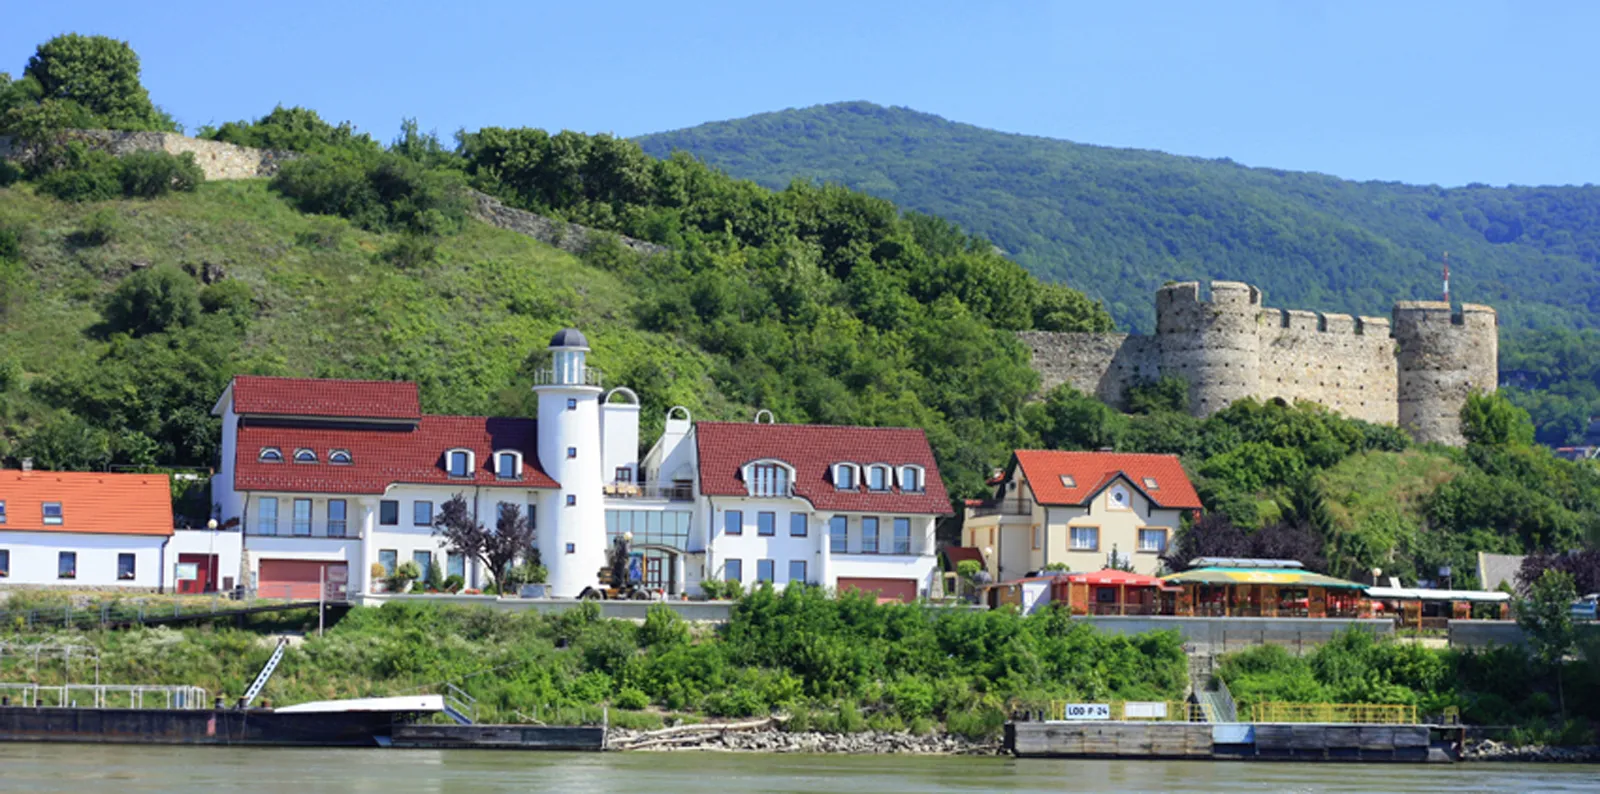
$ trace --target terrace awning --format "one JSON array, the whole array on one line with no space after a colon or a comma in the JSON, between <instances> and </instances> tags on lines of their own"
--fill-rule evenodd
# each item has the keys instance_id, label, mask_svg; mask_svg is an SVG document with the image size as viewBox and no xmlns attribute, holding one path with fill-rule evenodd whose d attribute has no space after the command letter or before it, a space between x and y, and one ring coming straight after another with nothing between
<instances>
[{"instance_id":1,"label":"terrace awning","mask_svg":"<svg viewBox=\"0 0 1600 794\"><path fill-rule=\"evenodd\" d=\"M1418 588L1368 587L1366 592L1370 598L1400 600L1449 601L1502 603L1511 601L1510 594L1497 591L1471 591Z\"/></svg>"},{"instance_id":2,"label":"terrace awning","mask_svg":"<svg viewBox=\"0 0 1600 794\"><path fill-rule=\"evenodd\" d=\"M1064 576L1067 581L1075 583L1083 583L1093 585L1102 585L1132 587L1160 587L1164 585L1163 580L1157 577L1113 569L1106 569L1101 571L1089 572L1071 573Z\"/></svg>"},{"instance_id":3,"label":"terrace awning","mask_svg":"<svg viewBox=\"0 0 1600 794\"><path fill-rule=\"evenodd\" d=\"M1163 581L1173 584L1240 585L1260 584L1265 585L1319 587L1335 589L1365 589L1364 585L1300 569L1232 568L1226 566L1195 569L1163 577Z\"/></svg>"}]
</instances>

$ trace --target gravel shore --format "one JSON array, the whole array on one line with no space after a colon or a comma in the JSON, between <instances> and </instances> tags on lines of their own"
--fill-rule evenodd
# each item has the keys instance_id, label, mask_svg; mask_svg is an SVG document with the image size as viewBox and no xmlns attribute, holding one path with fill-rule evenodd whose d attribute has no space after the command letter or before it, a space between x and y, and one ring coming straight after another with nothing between
<instances>
[{"instance_id":1,"label":"gravel shore","mask_svg":"<svg viewBox=\"0 0 1600 794\"><path fill-rule=\"evenodd\" d=\"M648 751L677 751L681 750L786 753L958 755L999 755L1002 751L1000 740L976 741L950 734L936 733L919 735L903 732L869 732L849 734L810 732L788 732L776 730L724 731L709 729L704 732L672 737L650 743L650 735L632 731L612 730L608 739L608 747L614 749Z\"/></svg>"},{"instance_id":2,"label":"gravel shore","mask_svg":"<svg viewBox=\"0 0 1600 794\"><path fill-rule=\"evenodd\" d=\"M1467 745L1462 755L1462 761L1540 762L1553 763L1600 763L1600 746L1558 747L1537 745L1529 746L1516 746L1489 740Z\"/></svg>"}]
</instances>

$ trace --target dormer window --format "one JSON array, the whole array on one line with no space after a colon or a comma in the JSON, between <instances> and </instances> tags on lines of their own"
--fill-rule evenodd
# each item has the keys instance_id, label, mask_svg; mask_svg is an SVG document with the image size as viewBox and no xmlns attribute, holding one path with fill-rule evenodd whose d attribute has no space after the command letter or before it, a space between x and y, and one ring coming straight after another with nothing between
<instances>
[{"instance_id":1,"label":"dormer window","mask_svg":"<svg viewBox=\"0 0 1600 794\"><path fill-rule=\"evenodd\" d=\"M259 461L265 463L281 463L285 461L282 452L278 448L272 447L266 447L261 450L258 456Z\"/></svg>"},{"instance_id":2,"label":"dormer window","mask_svg":"<svg viewBox=\"0 0 1600 794\"><path fill-rule=\"evenodd\" d=\"M1144 477L1142 480L1144 487L1149 490L1158 490L1158 484L1156 479L1152 477Z\"/></svg>"},{"instance_id":3,"label":"dormer window","mask_svg":"<svg viewBox=\"0 0 1600 794\"><path fill-rule=\"evenodd\" d=\"M917 466L908 465L900 467L899 474L899 484L902 492L917 493L924 491L923 470Z\"/></svg>"},{"instance_id":4,"label":"dormer window","mask_svg":"<svg viewBox=\"0 0 1600 794\"><path fill-rule=\"evenodd\" d=\"M854 490L858 484L857 471L858 467L851 463L839 463L834 465L833 476L834 488L841 490Z\"/></svg>"},{"instance_id":5,"label":"dormer window","mask_svg":"<svg viewBox=\"0 0 1600 794\"><path fill-rule=\"evenodd\" d=\"M1076 484L1075 479L1070 475L1062 474L1059 478L1062 486L1069 488L1075 488Z\"/></svg>"},{"instance_id":6,"label":"dormer window","mask_svg":"<svg viewBox=\"0 0 1600 794\"><path fill-rule=\"evenodd\" d=\"M330 464L339 465L350 465L354 461L349 450L337 449L329 452L328 460Z\"/></svg>"},{"instance_id":7,"label":"dormer window","mask_svg":"<svg viewBox=\"0 0 1600 794\"><path fill-rule=\"evenodd\" d=\"M522 462L520 453L511 451L496 452L495 459L495 470L497 478L507 480L517 479L521 477Z\"/></svg>"},{"instance_id":8,"label":"dormer window","mask_svg":"<svg viewBox=\"0 0 1600 794\"><path fill-rule=\"evenodd\" d=\"M763 461L747 465L745 472L745 479L749 495L753 497L788 497L790 493L790 485L792 473L789 467L783 463L771 461Z\"/></svg>"},{"instance_id":9,"label":"dormer window","mask_svg":"<svg viewBox=\"0 0 1600 794\"><path fill-rule=\"evenodd\" d=\"M462 478L471 476L473 469L472 452L462 449L455 449L447 452L446 457L448 476Z\"/></svg>"},{"instance_id":10,"label":"dormer window","mask_svg":"<svg viewBox=\"0 0 1600 794\"><path fill-rule=\"evenodd\" d=\"M873 491L885 491L890 489L890 470L888 466L880 465L872 465L867 468L867 487Z\"/></svg>"},{"instance_id":11,"label":"dormer window","mask_svg":"<svg viewBox=\"0 0 1600 794\"><path fill-rule=\"evenodd\" d=\"M294 456L294 462L302 464L314 464L318 462L317 456L314 450L301 448L295 451Z\"/></svg>"}]
</instances>

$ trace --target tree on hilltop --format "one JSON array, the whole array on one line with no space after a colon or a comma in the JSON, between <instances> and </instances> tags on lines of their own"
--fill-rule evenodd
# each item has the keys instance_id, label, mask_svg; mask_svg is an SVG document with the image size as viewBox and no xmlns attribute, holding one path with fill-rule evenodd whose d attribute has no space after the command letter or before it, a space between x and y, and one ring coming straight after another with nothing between
<instances>
[{"instance_id":1,"label":"tree on hilltop","mask_svg":"<svg viewBox=\"0 0 1600 794\"><path fill-rule=\"evenodd\" d=\"M60 35L40 45L27 64L22 82L32 81L34 85L18 89L36 93L40 103L52 101L72 103L95 115L103 125L111 128L175 130L176 126L171 118L154 106L140 80L140 61L129 43L102 36L86 36L74 33Z\"/></svg>"}]
</instances>

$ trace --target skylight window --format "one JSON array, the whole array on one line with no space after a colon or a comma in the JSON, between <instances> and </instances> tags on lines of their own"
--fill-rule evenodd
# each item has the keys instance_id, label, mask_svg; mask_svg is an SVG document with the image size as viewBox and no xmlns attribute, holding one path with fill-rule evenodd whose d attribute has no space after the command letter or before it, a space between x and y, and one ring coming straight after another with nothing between
<instances>
[{"instance_id":1,"label":"skylight window","mask_svg":"<svg viewBox=\"0 0 1600 794\"><path fill-rule=\"evenodd\" d=\"M1060 482L1064 487L1075 488L1076 484L1075 479L1070 475L1062 474L1064 475L1060 475Z\"/></svg>"},{"instance_id":2,"label":"skylight window","mask_svg":"<svg viewBox=\"0 0 1600 794\"><path fill-rule=\"evenodd\" d=\"M317 454L312 450L303 448L295 451L294 456L294 462L304 464L314 464L318 462Z\"/></svg>"},{"instance_id":3,"label":"skylight window","mask_svg":"<svg viewBox=\"0 0 1600 794\"><path fill-rule=\"evenodd\" d=\"M273 447L266 447L261 450L258 456L258 461L266 463L280 463L284 461L283 453L278 449Z\"/></svg>"},{"instance_id":4,"label":"skylight window","mask_svg":"<svg viewBox=\"0 0 1600 794\"><path fill-rule=\"evenodd\" d=\"M1156 479L1152 477L1144 477L1142 481L1145 488L1151 490L1158 490L1158 485Z\"/></svg>"},{"instance_id":5,"label":"skylight window","mask_svg":"<svg viewBox=\"0 0 1600 794\"><path fill-rule=\"evenodd\" d=\"M328 460L330 464L341 465L350 465L353 461L351 454L348 450L337 449L339 450L333 450L329 453Z\"/></svg>"}]
</instances>

